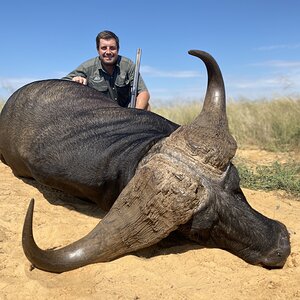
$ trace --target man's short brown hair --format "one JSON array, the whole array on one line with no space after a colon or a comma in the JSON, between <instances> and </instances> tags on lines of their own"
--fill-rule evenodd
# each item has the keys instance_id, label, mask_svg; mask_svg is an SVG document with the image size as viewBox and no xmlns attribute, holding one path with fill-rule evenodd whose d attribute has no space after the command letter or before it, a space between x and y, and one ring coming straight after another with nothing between
<instances>
[{"instance_id":1,"label":"man's short brown hair","mask_svg":"<svg viewBox=\"0 0 300 300\"><path fill-rule=\"evenodd\" d=\"M100 39L104 39L107 40L111 39L115 39L117 46L117 50L119 50L119 39L117 35L110 31L106 30L101 32L97 35L96 40L96 46L98 51L99 49L100 43Z\"/></svg>"}]
</instances>

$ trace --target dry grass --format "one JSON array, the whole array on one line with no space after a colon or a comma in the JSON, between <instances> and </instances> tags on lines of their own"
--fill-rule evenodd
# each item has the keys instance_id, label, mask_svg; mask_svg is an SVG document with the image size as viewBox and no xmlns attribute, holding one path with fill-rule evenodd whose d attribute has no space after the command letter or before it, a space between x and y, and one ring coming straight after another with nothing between
<instances>
[{"instance_id":1,"label":"dry grass","mask_svg":"<svg viewBox=\"0 0 300 300\"><path fill-rule=\"evenodd\" d=\"M267 150L275 151L279 150L284 151L294 150L300 147L300 99L281 98L269 101L264 100L256 101L248 101L230 102L227 106L227 113L230 130L238 142L239 147L243 148L252 147L256 147ZM171 106L155 108L154 111L179 124L187 124L191 122L200 111L201 105L197 103L191 103L184 105Z\"/></svg>"},{"instance_id":2,"label":"dry grass","mask_svg":"<svg viewBox=\"0 0 300 300\"><path fill-rule=\"evenodd\" d=\"M285 151L299 148L300 144L300 100L295 100L287 98L270 101L242 102L228 104L228 118L231 131L241 147L247 147L253 145L265 150L281 150Z\"/></svg>"},{"instance_id":3,"label":"dry grass","mask_svg":"<svg viewBox=\"0 0 300 300\"><path fill-rule=\"evenodd\" d=\"M177 104L175 105L173 104L165 106L155 107L152 110L156 113L163 116L168 119L178 124L183 125L188 124L193 121L200 111L203 103L191 102L187 104Z\"/></svg>"}]
</instances>

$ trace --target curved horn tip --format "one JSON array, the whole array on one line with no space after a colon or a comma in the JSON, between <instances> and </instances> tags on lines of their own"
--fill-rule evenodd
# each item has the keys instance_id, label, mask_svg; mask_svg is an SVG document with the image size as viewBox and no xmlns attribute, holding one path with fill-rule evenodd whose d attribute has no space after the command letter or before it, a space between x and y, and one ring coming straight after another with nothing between
<instances>
[{"instance_id":1,"label":"curved horn tip","mask_svg":"<svg viewBox=\"0 0 300 300\"><path fill-rule=\"evenodd\" d=\"M35 201L34 198L32 198L27 209L27 210L23 226L22 238L23 250L24 248L24 247L28 241L28 239L32 237L32 228L33 214Z\"/></svg>"},{"instance_id":2,"label":"curved horn tip","mask_svg":"<svg viewBox=\"0 0 300 300\"><path fill-rule=\"evenodd\" d=\"M203 56L211 56L209 53L201 50L197 50L193 49L191 50L190 51L189 49L188 54L201 58Z\"/></svg>"},{"instance_id":3,"label":"curved horn tip","mask_svg":"<svg viewBox=\"0 0 300 300\"><path fill-rule=\"evenodd\" d=\"M35 200L33 197L30 201L29 205L27 209L27 212L26 217L31 215L31 216L33 215Z\"/></svg>"}]
</instances>

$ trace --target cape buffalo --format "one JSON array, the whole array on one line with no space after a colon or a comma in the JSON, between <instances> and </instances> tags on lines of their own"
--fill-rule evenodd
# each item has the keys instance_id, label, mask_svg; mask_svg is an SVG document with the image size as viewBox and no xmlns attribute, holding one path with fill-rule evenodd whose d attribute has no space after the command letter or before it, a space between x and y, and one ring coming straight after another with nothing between
<instances>
[{"instance_id":1,"label":"cape buffalo","mask_svg":"<svg viewBox=\"0 0 300 300\"><path fill-rule=\"evenodd\" d=\"M207 52L192 50L188 53L198 57L205 63L208 74L208 84L202 111L190 125L179 126L154 113L142 110L122 108L94 89L72 82L60 80L50 80L35 82L21 88L12 95L2 110L0 121L0 159L11 168L16 176L33 178L38 182L76 196L93 201L109 212L90 233L76 242L56 250L42 250L35 243L32 232L33 200L29 206L24 224L22 241L25 254L35 267L52 272L64 272L92 263L109 261L128 253L153 245L169 235L172 231L178 231L187 238L207 247L218 247L229 251L250 263L272 268L282 267L290 253L289 235L285 226L279 222L265 217L250 207L239 185L239 175L231 161L236 151L236 142L229 132L226 114L225 92L222 74L216 61Z\"/></svg>"}]
</instances>

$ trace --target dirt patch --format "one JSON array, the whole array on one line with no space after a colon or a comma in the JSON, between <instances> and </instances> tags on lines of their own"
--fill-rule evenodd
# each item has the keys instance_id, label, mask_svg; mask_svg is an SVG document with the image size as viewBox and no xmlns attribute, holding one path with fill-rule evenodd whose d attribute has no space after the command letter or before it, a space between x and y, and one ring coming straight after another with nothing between
<instances>
[{"instance_id":1,"label":"dirt patch","mask_svg":"<svg viewBox=\"0 0 300 300\"><path fill-rule=\"evenodd\" d=\"M166 245L160 244L145 250L138 254L127 255L111 262L95 264L62 274L52 274L35 269L31 271L29 263L23 253L21 243L21 234L24 217L29 201L32 197L36 199L34 222L36 240L42 248L65 245L80 238L92 229L104 215L100 210L85 203L77 203L75 199L49 189L44 189L37 185L33 186L13 176L9 168L0 163L0 294L0 299L178 299L300 299L300 202L287 197L281 192L264 192L244 190L247 198L252 206L267 216L280 220L288 227L291 235L292 252L284 268L279 270L269 270L248 264L228 252L216 249L201 249L192 244ZM271 159L264 154L264 161ZM62 207L62 201L69 204Z\"/></svg>"},{"instance_id":2,"label":"dirt patch","mask_svg":"<svg viewBox=\"0 0 300 300\"><path fill-rule=\"evenodd\" d=\"M268 152L264 150L259 149L255 149L247 150L238 149L237 154L235 158L235 162L236 161L242 162L250 166L265 165L270 165L276 161L283 164L285 163L300 162L300 151L294 152L296 151L286 152Z\"/></svg>"}]
</instances>

